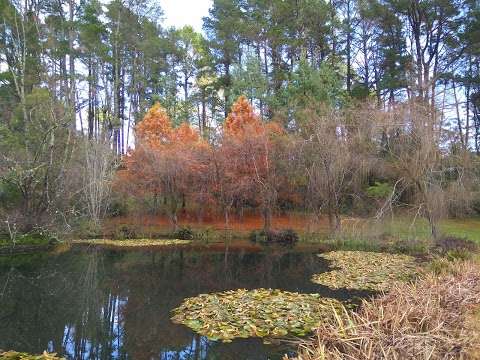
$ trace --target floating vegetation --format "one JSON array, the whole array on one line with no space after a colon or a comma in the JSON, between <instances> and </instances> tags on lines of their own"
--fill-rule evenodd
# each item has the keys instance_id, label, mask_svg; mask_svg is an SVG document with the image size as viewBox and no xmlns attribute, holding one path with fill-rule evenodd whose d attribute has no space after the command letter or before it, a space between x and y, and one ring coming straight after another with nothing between
<instances>
[{"instance_id":1,"label":"floating vegetation","mask_svg":"<svg viewBox=\"0 0 480 360\"><path fill-rule=\"evenodd\" d=\"M56 353L48 353L44 351L43 354L39 355L33 355L26 353L24 353L13 351L2 352L2 350L0 350L0 360L66 360L63 358L58 357L57 358Z\"/></svg>"},{"instance_id":2,"label":"floating vegetation","mask_svg":"<svg viewBox=\"0 0 480 360\"><path fill-rule=\"evenodd\" d=\"M413 278L417 269L414 258L406 255L357 251L335 251L317 255L333 262L334 270L327 272L313 275L312 280L315 283L327 286L334 289L344 288L377 291L388 291L396 281L407 281Z\"/></svg>"},{"instance_id":3,"label":"floating vegetation","mask_svg":"<svg viewBox=\"0 0 480 360\"><path fill-rule=\"evenodd\" d=\"M191 240L169 239L145 239L123 240L101 239L86 239L84 240L74 240L73 243L76 244L81 244L102 245L106 246L127 247L139 247L162 246L187 245L191 243Z\"/></svg>"},{"instance_id":4,"label":"floating vegetation","mask_svg":"<svg viewBox=\"0 0 480 360\"><path fill-rule=\"evenodd\" d=\"M324 298L318 294L302 294L286 291L267 289L258 289L252 290L238 289L218 293L204 294L194 297L185 299L181 306L173 310L173 322L186 325L196 332L207 337L212 340L221 340L228 343L235 338L262 337L280 337L289 335L303 336L312 331L319 323L332 316L334 308L341 307L340 302L334 299Z\"/></svg>"}]
</instances>

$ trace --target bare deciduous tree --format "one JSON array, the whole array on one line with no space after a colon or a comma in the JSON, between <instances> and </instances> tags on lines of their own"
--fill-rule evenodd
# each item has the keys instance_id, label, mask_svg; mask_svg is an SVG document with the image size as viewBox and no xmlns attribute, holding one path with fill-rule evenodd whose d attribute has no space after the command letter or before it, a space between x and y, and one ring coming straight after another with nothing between
<instances>
[{"instance_id":1,"label":"bare deciduous tree","mask_svg":"<svg viewBox=\"0 0 480 360\"><path fill-rule=\"evenodd\" d=\"M111 187L115 169L117 165L116 156L108 143L100 140L91 140L85 139L82 144L84 148L84 157L82 160L82 196L85 203L85 210L89 218L96 227L100 226L101 222L107 211L110 203Z\"/></svg>"},{"instance_id":2,"label":"bare deciduous tree","mask_svg":"<svg viewBox=\"0 0 480 360\"><path fill-rule=\"evenodd\" d=\"M360 112L341 111L322 107L317 105L309 109L306 115L309 120L305 129L305 137L301 144L303 167L307 177L308 185L308 202L315 214L326 213L329 219L330 229L332 233L338 232L342 226L340 217L342 204L355 189L355 184L365 177L368 173L371 163L369 148L370 141L369 136L370 127L368 123L368 117L360 116Z\"/></svg>"},{"instance_id":3,"label":"bare deciduous tree","mask_svg":"<svg viewBox=\"0 0 480 360\"><path fill-rule=\"evenodd\" d=\"M397 189L406 198L408 203L415 211L415 217L422 216L428 221L432 237L437 239L439 235L438 223L440 219L445 216L450 205L462 194L462 198L471 186L469 166L469 156L462 150L458 151L465 156L455 156L444 147L452 143L448 132L435 121L435 117L430 114L431 108L427 103L411 101L407 104L399 105L390 111L386 117L388 131L386 146L388 156L386 158L387 166L392 166L393 174L398 180L399 185Z\"/></svg>"}]
</instances>

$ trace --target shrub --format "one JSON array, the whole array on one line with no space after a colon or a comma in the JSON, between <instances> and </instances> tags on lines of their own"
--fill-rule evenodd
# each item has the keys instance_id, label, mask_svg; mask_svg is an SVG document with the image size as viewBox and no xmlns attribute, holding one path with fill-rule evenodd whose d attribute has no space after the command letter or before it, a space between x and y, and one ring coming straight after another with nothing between
<instances>
[{"instance_id":1,"label":"shrub","mask_svg":"<svg viewBox=\"0 0 480 360\"><path fill-rule=\"evenodd\" d=\"M74 225L74 235L75 237L84 238L97 238L102 236L101 234L102 232L100 226L96 225L91 221L87 219L78 219Z\"/></svg>"},{"instance_id":2,"label":"shrub","mask_svg":"<svg viewBox=\"0 0 480 360\"><path fill-rule=\"evenodd\" d=\"M184 227L181 227L175 231L173 235L176 239L185 240L193 240L195 235L193 230L189 227L188 226Z\"/></svg>"},{"instance_id":3,"label":"shrub","mask_svg":"<svg viewBox=\"0 0 480 360\"><path fill-rule=\"evenodd\" d=\"M429 246L426 242L420 241L414 241L406 239L397 239L390 245L385 244L383 251L391 251L399 253L410 254L425 254L428 252Z\"/></svg>"},{"instance_id":4,"label":"shrub","mask_svg":"<svg viewBox=\"0 0 480 360\"><path fill-rule=\"evenodd\" d=\"M290 229L287 229L277 233L277 242L285 244L294 244L299 241L299 237L298 235L294 230Z\"/></svg>"},{"instance_id":5,"label":"shrub","mask_svg":"<svg viewBox=\"0 0 480 360\"><path fill-rule=\"evenodd\" d=\"M435 275L439 276L440 275L444 275L452 272L453 267L456 265L456 262L450 260L444 257L441 257L437 256L430 261L427 266L427 270Z\"/></svg>"},{"instance_id":6,"label":"shrub","mask_svg":"<svg viewBox=\"0 0 480 360\"><path fill-rule=\"evenodd\" d=\"M17 187L16 187L9 183L8 182L0 181L0 207L3 208L9 208L11 207L18 206L19 203L21 198L21 194Z\"/></svg>"},{"instance_id":7,"label":"shrub","mask_svg":"<svg viewBox=\"0 0 480 360\"><path fill-rule=\"evenodd\" d=\"M116 200L113 200L108 208L107 214L111 217L115 217L126 216L128 213L128 206L125 200L114 199Z\"/></svg>"},{"instance_id":8,"label":"shrub","mask_svg":"<svg viewBox=\"0 0 480 360\"><path fill-rule=\"evenodd\" d=\"M472 201L471 207L474 213L478 215L479 213L480 215L480 198L477 198Z\"/></svg>"},{"instance_id":9,"label":"shrub","mask_svg":"<svg viewBox=\"0 0 480 360\"><path fill-rule=\"evenodd\" d=\"M255 230L251 231L249 236L249 240L254 243L263 243L268 242L268 238L266 233L262 230Z\"/></svg>"},{"instance_id":10,"label":"shrub","mask_svg":"<svg viewBox=\"0 0 480 360\"><path fill-rule=\"evenodd\" d=\"M58 241L54 234L44 230L39 230L31 232L24 234L20 234L16 236L14 240L15 240L16 244L23 245L48 245L46 244L53 245L59 242ZM12 240L8 233L0 233L0 245L12 245Z\"/></svg>"},{"instance_id":11,"label":"shrub","mask_svg":"<svg viewBox=\"0 0 480 360\"><path fill-rule=\"evenodd\" d=\"M472 253L476 251L479 247L474 242L464 238L460 238L451 236L447 236L438 239L435 243L434 248L434 252L438 253L450 259L466 259L470 257Z\"/></svg>"},{"instance_id":12,"label":"shrub","mask_svg":"<svg viewBox=\"0 0 480 360\"><path fill-rule=\"evenodd\" d=\"M374 185L368 187L366 192L368 196L373 198L376 199L381 199L385 198L390 195L393 190L393 187L387 182L381 182L375 181Z\"/></svg>"},{"instance_id":13,"label":"shrub","mask_svg":"<svg viewBox=\"0 0 480 360\"><path fill-rule=\"evenodd\" d=\"M272 231L266 232L263 230L255 230L250 233L249 237L250 241L255 243L270 244L294 245L299 239L298 234L294 230L290 229L279 231Z\"/></svg>"},{"instance_id":14,"label":"shrub","mask_svg":"<svg viewBox=\"0 0 480 360\"><path fill-rule=\"evenodd\" d=\"M47 231L41 230L37 230L39 231L32 232L18 236L17 238L17 242L21 244L32 245L37 245L54 244L58 242L54 235Z\"/></svg>"},{"instance_id":15,"label":"shrub","mask_svg":"<svg viewBox=\"0 0 480 360\"><path fill-rule=\"evenodd\" d=\"M138 237L138 232L136 227L130 225L124 224L122 224L115 230L113 236L114 238L119 240L134 239Z\"/></svg>"},{"instance_id":16,"label":"shrub","mask_svg":"<svg viewBox=\"0 0 480 360\"><path fill-rule=\"evenodd\" d=\"M207 228L200 230L194 232L194 239L197 240L208 243L211 239L212 240L215 235L215 231L212 228L208 227Z\"/></svg>"}]
</instances>

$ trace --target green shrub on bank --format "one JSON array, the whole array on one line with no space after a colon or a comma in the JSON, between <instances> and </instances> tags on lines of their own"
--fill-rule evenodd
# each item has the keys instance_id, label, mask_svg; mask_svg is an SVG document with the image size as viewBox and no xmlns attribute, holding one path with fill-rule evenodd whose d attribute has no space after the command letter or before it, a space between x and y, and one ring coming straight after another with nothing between
<instances>
[{"instance_id":1,"label":"green shrub on bank","mask_svg":"<svg viewBox=\"0 0 480 360\"><path fill-rule=\"evenodd\" d=\"M195 234L191 227L187 226L183 227L181 227L174 232L173 235L174 238L182 240L193 240L195 236Z\"/></svg>"},{"instance_id":2,"label":"green shrub on bank","mask_svg":"<svg viewBox=\"0 0 480 360\"><path fill-rule=\"evenodd\" d=\"M10 235L6 233L0 234L0 246L10 246L14 244L17 245L44 245L53 244L58 242L57 238L52 234L46 231L40 230L25 234L17 235L12 239Z\"/></svg>"},{"instance_id":3,"label":"green shrub on bank","mask_svg":"<svg viewBox=\"0 0 480 360\"><path fill-rule=\"evenodd\" d=\"M209 227L208 227L194 231L194 239L199 241L202 242L207 243L213 241L217 239L220 232L216 232L213 228Z\"/></svg>"}]
</instances>

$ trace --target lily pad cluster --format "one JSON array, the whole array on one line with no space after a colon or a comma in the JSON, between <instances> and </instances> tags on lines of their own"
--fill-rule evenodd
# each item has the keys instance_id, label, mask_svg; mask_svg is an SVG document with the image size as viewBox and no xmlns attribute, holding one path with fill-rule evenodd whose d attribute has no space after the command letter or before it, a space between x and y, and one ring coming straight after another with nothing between
<instances>
[{"instance_id":1,"label":"lily pad cluster","mask_svg":"<svg viewBox=\"0 0 480 360\"><path fill-rule=\"evenodd\" d=\"M145 239L123 240L101 239L87 239L83 240L74 240L73 243L76 244L81 244L102 245L106 246L127 247L138 247L161 246L165 246L186 245L190 244L192 240L168 239Z\"/></svg>"},{"instance_id":2,"label":"lily pad cluster","mask_svg":"<svg viewBox=\"0 0 480 360\"><path fill-rule=\"evenodd\" d=\"M0 360L66 360L63 358L58 357L57 358L56 353L51 353L43 352L43 354L39 355L33 355L26 353L19 352L13 351L2 352L2 350L0 350Z\"/></svg>"},{"instance_id":3,"label":"lily pad cluster","mask_svg":"<svg viewBox=\"0 0 480 360\"><path fill-rule=\"evenodd\" d=\"M357 251L334 251L317 256L329 260L336 269L328 272L313 275L312 280L315 283L327 286L334 289L344 288L377 291L388 291L396 281L407 281L415 276L417 269L414 258L406 255Z\"/></svg>"},{"instance_id":4,"label":"lily pad cluster","mask_svg":"<svg viewBox=\"0 0 480 360\"><path fill-rule=\"evenodd\" d=\"M196 332L207 337L212 340L221 340L228 343L235 338L262 337L280 337L289 335L303 336L310 332L321 322L333 315L333 308L340 308L341 303L335 299L324 298L318 294L303 294L273 289L260 289L251 290L241 289L209 294L202 294L196 297L188 298L177 308L173 310L173 322L186 325Z\"/></svg>"}]
</instances>

